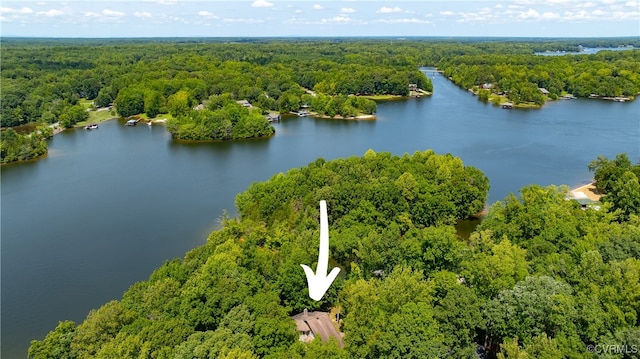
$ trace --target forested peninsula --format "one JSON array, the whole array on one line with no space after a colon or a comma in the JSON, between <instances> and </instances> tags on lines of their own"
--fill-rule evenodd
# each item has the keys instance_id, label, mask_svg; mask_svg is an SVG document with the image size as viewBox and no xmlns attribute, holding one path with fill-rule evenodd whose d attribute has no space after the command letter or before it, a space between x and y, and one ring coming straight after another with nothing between
<instances>
[{"instance_id":1,"label":"forested peninsula","mask_svg":"<svg viewBox=\"0 0 640 359\"><path fill-rule=\"evenodd\" d=\"M118 116L168 119L171 135L177 139L200 140L225 140L272 136L274 131L267 121L267 114L311 113L332 118L355 118L376 113L376 100L428 94L433 91L431 80L418 70L422 66L435 66L463 88L476 89L481 99L498 103L509 100L515 103L537 105L566 94L582 97L635 96L640 92L640 50L605 51L592 55L568 55L560 57L542 57L534 53L546 51L577 51L581 47L597 47L640 46L636 38L604 39L451 39L430 38L389 41L382 39L137 39L35 39L1 38L2 64L0 91L0 124L4 128L30 123L68 127ZM251 106L249 113L219 106L227 100Z\"/></svg>"},{"instance_id":2,"label":"forested peninsula","mask_svg":"<svg viewBox=\"0 0 640 359\"><path fill-rule=\"evenodd\" d=\"M484 101L491 100L499 104L502 98L510 101L516 105L525 104L543 105L547 100L554 100L564 97L620 98L625 97L631 99L640 93L640 51L604 51L589 55L552 56L491 54L473 55L465 55L449 59L439 66L452 81L463 88L472 90Z\"/></svg>"},{"instance_id":3,"label":"forested peninsula","mask_svg":"<svg viewBox=\"0 0 640 359\"><path fill-rule=\"evenodd\" d=\"M369 150L363 156L327 161L321 158L305 166L275 175L264 183L255 183L235 198L240 218L223 218L221 228L211 233L206 244L187 253L184 258L167 261L146 280L132 285L121 298L90 312L82 324L64 320L43 339L31 342L28 358L486 358L600 358L605 345L625 349L605 357L632 358L640 347L640 163L633 164L624 153L611 160L601 156L589 164L603 197L601 205L584 208L576 201L567 200L567 187L530 185L492 205L485 219L468 239L457 235L452 223L482 209L490 183L480 170L464 165L459 158L427 151L399 156ZM319 200L327 201L333 265L341 267L341 273L320 302L311 301L301 263L315 264L318 252ZM304 343L292 316L306 311L329 311L341 336Z\"/></svg>"}]
</instances>

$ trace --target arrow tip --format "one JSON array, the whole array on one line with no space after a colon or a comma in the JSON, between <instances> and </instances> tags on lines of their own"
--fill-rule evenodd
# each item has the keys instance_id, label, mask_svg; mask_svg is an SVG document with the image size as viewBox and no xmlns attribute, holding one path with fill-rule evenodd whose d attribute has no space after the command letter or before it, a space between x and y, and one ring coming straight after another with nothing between
<instances>
[{"instance_id":1,"label":"arrow tip","mask_svg":"<svg viewBox=\"0 0 640 359\"><path fill-rule=\"evenodd\" d=\"M301 265L306 274L310 298L316 301L320 301L340 272L340 268L334 267L329 274L325 276L322 273L314 274L311 268L301 263Z\"/></svg>"}]
</instances>

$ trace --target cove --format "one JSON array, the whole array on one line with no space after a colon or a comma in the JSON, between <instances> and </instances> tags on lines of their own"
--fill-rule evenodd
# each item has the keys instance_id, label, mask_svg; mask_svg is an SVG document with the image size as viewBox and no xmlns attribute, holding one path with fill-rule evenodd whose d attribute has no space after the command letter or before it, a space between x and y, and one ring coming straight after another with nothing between
<instances>
[{"instance_id":1,"label":"cove","mask_svg":"<svg viewBox=\"0 0 640 359\"><path fill-rule=\"evenodd\" d=\"M549 102L541 109L507 111L481 102L440 75L429 73L434 82L434 96L379 103L376 121L346 121L305 117L287 117L275 125L276 135L270 139L212 143L176 143L162 126L124 126L124 122L110 121L101 124L98 130L70 130L55 136L49 142L49 156L40 160L3 166L1 171L2 299L2 357L25 358L30 339L41 339L62 320L82 321L90 310L120 296L134 282L147 279L150 273L168 259L183 256L185 252L203 243L225 210L235 216L234 197L252 182L265 180L277 173L305 165L319 157L329 160L349 156L361 156L370 148L377 152L387 151L400 155L428 149L461 157L465 164L477 167L489 177L491 185L489 203L494 202L528 184L567 184L573 187L591 180L586 164L600 154L610 157L625 151L635 163L640 156L640 101L621 103L596 100L573 100Z\"/></svg>"}]
</instances>

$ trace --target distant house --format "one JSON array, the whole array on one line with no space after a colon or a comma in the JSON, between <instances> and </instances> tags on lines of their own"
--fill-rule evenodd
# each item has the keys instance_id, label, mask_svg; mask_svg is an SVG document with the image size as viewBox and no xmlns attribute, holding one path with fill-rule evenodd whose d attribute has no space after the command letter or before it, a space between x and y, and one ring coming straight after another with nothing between
<instances>
[{"instance_id":1,"label":"distant house","mask_svg":"<svg viewBox=\"0 0 640 359\"><path fill-rule=\"evenodd\" d=\"M418 91L418 87L417 84L409 84L409 91Z\"/></svg>"},{"instance_id":2,"label":"distant house","mask_svg":"<svg viewBox=\"0 0 640 359\"><path fill-rule=\"evenodd\" d=\"M584 192L575 190L568 195L566 199L576 201L580 205L581 209L585 210L591 208L598 210L600 209L599 202L596 200L589 198Z\"/></svg>"},{"instance_id":3,"label":"distant house","mask_svg":"<svg viewBox=\"0 0 640 359\"><path fill-rule=\"evenodd\" d=\"M489 83L485 83L481 86L483 90L484 89L489 89L493 88L493 84Z\"/></svg>"},{"instance_id":4,"label":"distant house","mask_svg":"<svg viewBox=\"0 0 640 359\"><path fill-rule=\"evenodd\" d=\"M545 95L549 95L549 91L545 88L538 88L538 89L541 93L541 94Z\"/></svg>"},{"instance_id":5,"label":"distant house","mask_svg":"<svg viewBox=\"0 0 640 359\"><path fill-rule=\"evenodd\" d=\"M576 198L572 199L579 203L581 208L580 209L585 210L590 208L599 209L598 202L593 200L589 198Z\"/></svg>"},{"instance_id":6,"label":"distant house","mask_svg":"<svg viewBox=\"0 0 640 359\"><path fill-rule=\"evenodd\" d=\"M331 321L328 313L316 311L308 312L305 308L304 312L291 317L295 321L297 330L299 333L299 340L307 343L319 336L324 343L332 337L337 339L340 347L343 347L342 335L335 327Z\"/></svg>"},{"instance_id":7,"label":"distant house","mask_svg":"<svg viewBox=\"0 0 640 359\"><path fill-rule=\"evenodd\" d=\"M200 104L196 106L195 105L194 110L199 111L201 111L205 109L205 108L204 104Z\"/></svg>"},{"instance_id":8,"label":"distant house","mask_svg":"<svg viewBox=\"0 0 640 359\"><path fill-rule=\"evenodd\" d=\"M246 108L250 108L253 106L246 100L238 100L240 101L235 101L239 104Z\"/></svg>"},{"instance_id":9,"label":"distant house","mask_svg":"<svg viewBox=\"0 0 640 359\"><path fill-rule=\"evenodd\" d=\"M502 105L503 110L504 109L511 109L513 108L513 104L509 102L507 102Z\"/></svg>"}]
</instances>

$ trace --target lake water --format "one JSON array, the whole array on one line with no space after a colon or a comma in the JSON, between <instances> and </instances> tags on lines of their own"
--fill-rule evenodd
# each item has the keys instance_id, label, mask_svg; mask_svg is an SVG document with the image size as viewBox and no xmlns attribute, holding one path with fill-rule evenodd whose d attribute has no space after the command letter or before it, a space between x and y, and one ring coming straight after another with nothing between
<instances>
[{"instance_id":1,"label":"lake water","mask_svg":"<svg viewBox=\"0 0 640 359\"><path fill-rule=\"evenodd\" d=\"M576 55L589 55L594 54L601 51L622 51L635 49L635 47L628 47L606 47L588 48L584 48L578 52L555 51L555 52L550 51L544 52L536 52L535 55L550 56Z\"/></svg>"},{"instance_id":2,"label":"lake water","mask_svg":"<svg viewBox=\"0 0 640 359\"><path fill-rule=\"evenodd\" d=\"M327 159L364 154L368 148L400 155L428 149L460 156L466 164L478 167L490 178L490 203L528 184L567 184L574 187L592 179L586 165L599 154L611 157L626 151L635 162L640 158L640 101L621 103L598 100L573 100L552 102L537 110L506 110L481 102L440 75L434 75L434 96L379 104L377 121L345 121L310 118L286 118L276 126L276 135L271 139L224 143L190 144L173 142L163 126L125 127L123 122L109 121L92 131L74 130L63 132L50 140L48 157L36 161L5 166L1 170L1 192L2 358L25 358L30 339L40 339L61 320L82 321L90 309L117 298L134 282L147 279L153 269L203 243L225 210L235 216L234 197L254 181L264 181L279 172L305 165L319 157Z\"/></svg>"}]
</instances>

